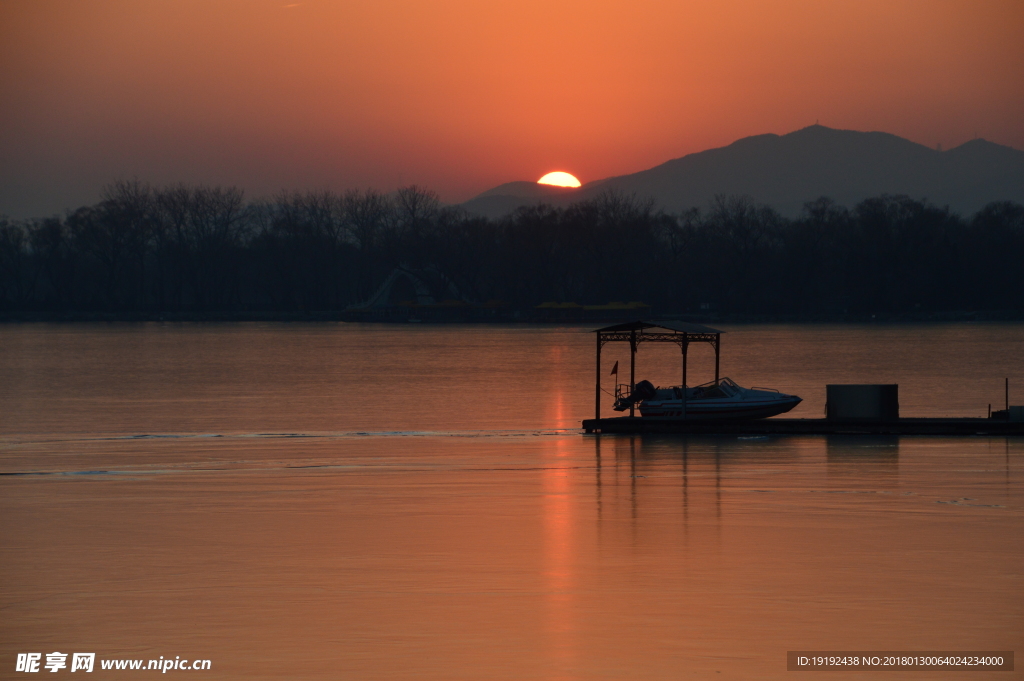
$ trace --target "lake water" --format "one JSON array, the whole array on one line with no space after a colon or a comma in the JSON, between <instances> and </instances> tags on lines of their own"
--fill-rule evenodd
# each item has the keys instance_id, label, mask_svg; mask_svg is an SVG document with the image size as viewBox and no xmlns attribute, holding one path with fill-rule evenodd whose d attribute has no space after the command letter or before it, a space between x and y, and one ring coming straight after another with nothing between
<instances>
[{"instance_id":1,"label":"lake water","mask_svg":"<svg viewBox=\"0 0 1024 681\"><path fill-rule=\"evenodd\" d=\"M1024 439L999 437L639 437L580 434L579 422L594 415L594 341L586 328L316 324L0 325L0 678L11 678L20 652L95 652L98 659L209 658L213 668L191 675L211 679L785 679L788 650L1024 650ZM903 416L981 416L1004 403L1003 377L1011 380L1011 403L1024 403L1024 324L727 326L722 345L722 375L805 397L790 417L821 417L826 383L899 383ZM640 346L637 376L664 385L679 383L678 348ZM690 383L713 378L713 351L694 345L690 353ZM977 670L934 674L845 672L843 678L977 678ZM610 365L629 366L626 348L607 345L602 380L611 391ZM96 678L132 678L153 673L100 671Z\"/></svg>"}]
</instances>

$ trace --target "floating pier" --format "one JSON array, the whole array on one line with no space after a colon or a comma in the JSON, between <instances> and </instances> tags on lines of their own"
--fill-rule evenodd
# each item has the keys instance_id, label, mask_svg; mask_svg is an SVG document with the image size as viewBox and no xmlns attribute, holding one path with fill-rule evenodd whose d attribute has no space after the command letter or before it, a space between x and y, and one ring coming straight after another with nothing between
<instances>
[{"instance_id":1,"label":"floating pier","mask_svg":"<svg viewBox=\"0 0 1024 681\"><path fill-rule=\"evenodd\" d=\"M601 418L602 383L601 349L608 342L628 342L630 347L629 384L617 386L616 393L632 394L636 387L636 355L639 344L649 342L677 344L682 353L682 386L687 386L687 356L690 343L709 343L715 352L715 385L720 381L721 330L686 322L665 322L635 321L596 329L595 418L584 420L581 427L588 433L673 433L751 435L831 435L835 434L1024 436L1024 407L1009 405L1009 379L1006 379L1006 410L989 414L990 418L899 418L898 385L827 385L827 418L767 418L742 420L652 417L636 416L635 401L629 402L629 416ZM617 374L618 362L612 372Z\"/></svg>"},{"instance_id":2,"label":"floating pier","mask_svg":"<svg viewBox=\"0 0 1024 681\"><path fill-rule=\"evenodd\" d=\"M776 418L736 421L658 419L625 416L609 418L588 419L581 422L586 433L622 433L626 434L669 433L742 435L789 435L876 434L899 435L943 435L1024 436L1024 422L979 418L902 418L884 421L846 420L819 418L797 419Z\"/></svg>"}]
</instances>

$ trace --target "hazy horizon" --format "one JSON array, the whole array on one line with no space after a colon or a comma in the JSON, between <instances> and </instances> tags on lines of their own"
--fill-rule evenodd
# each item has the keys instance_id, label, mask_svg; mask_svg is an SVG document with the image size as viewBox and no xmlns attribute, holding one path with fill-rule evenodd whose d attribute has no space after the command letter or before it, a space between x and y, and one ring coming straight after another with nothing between
<instances>
[{"instance_id":1,"label":"hazy horizon","mask_svg":"<svg viewBox=\"0 0 1024 681\"><path fill-rule=\"evenodd\" d=\"M136 175L132 177L116 177L101 183L94 198L77 205L69 205L61 209L45 213L20 215L7 212L0 205L0 215L16 220L25 220L38 219L69 214L76 209L99 202L105 190L120 182L138 182L160 191L161 185L149 182L146 178ZM339 194L349 190L371 190L389 194L402 188L398 186L385 189L369 186L327 187L329 186L297 188L284 187L254 195L238 185L226 185L242 190L245 194L245 201L274 201L293 192L316 192L325 191ZM605 177L590 179L582 184L581 190L602 188L606 180L614 180L626 178L632 175L639 175L647 171L655 170L673 161L678 161L689 156L697 156L703 152L720 150L747 139L767 136L782 137L803 131L803 129L781 134L766 133L744 137L722 146L696 151L681 157L667 159L649 168L644 168L635 173L622 173ZM443 204L457 206L465 202L467 206L472 205L472 201L487 196L504 187L529 184L538 190L530 190L529 196L550 196L553 189L556 193L566 188L537 184L535 180L519 178L505 181L494 187L485 188L480 194L475 195L464 201L446 201L432 187L418 186L417 189L440 196ZM555 204L564 205L568 201L582 201L593 196L581 194L577 198L575 192L570 192ZM170 187L182 185L196 187L209 186L204 183L180 180L167 182L163 187ZM939 147L938 152L952 151L972 141L992 142L983 138L975 138L955 147L943 149ZM718 193L725 195L747 196L743 191L737 194L723 187ZM967 217L976 211L955 211ZM808 194L804 199L811 201L819 197ZM840 201L841 205L851 206L858 201L847 202ZM852 131L890 134L882 131ZM1013 200L1013 197L1001 197L996 200ZM1022 151L1006 145L999 145L1017 151ZM765 205L772 205L772 201L768 200ZM843 129L836 132L851 132ZM622 190L611 189L620 193ZM627 196L633 192L626 191ZM813 127L820 126L816 123ZM896 190L896 194L902 193Z\"/></svg>"}]
</instances>

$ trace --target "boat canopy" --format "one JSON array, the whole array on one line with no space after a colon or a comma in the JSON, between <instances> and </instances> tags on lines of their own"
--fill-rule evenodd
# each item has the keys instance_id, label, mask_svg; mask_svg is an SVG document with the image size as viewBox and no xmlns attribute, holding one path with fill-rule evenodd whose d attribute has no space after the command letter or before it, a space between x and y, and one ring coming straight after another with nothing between
<instances>
[{"instance_id":1,"label":"boat canopy","mask_svg":"<svg viewBox=\"0 0 1024 681\"><path fill-rule=\"evenodd\" d=\"M642 331L646 329L663 329L680 333L693 334L720 334L725 332L717 329L694 323L674 320L657 322L637 321L618 324L594 330L595 333L613 333L617 332Z\"/></svg>"},{"instance_id":2,"label":"boat canopy","mask_svg":"<svg viewBox=\"0 0 1024 681\"><path fill-rule=\"evenodd\" d=\"M720 346L723 331L695 323L671 320L657 322L637 321L618 324L594 330L596 334L596 374L595 407L596 418L600 419L601 385L601 350L604 344L611 342L628 342L630 346L630 392L635 388L635 356L639 344L646 342L676 343L682 352L682 386L687 385L687 354L690 343L699 342L709 343L715 350L715 385L719 380ZM630 416L634 416L634 407L630 405Z\"/></svg>"}]
</instances>

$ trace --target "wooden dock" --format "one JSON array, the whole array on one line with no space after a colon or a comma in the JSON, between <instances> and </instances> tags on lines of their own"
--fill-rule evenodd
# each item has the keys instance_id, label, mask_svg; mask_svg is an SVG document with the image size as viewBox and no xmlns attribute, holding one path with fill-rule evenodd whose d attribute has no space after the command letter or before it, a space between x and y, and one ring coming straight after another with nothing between
<instances>
[{"instance_id":1,"label":"wooden dock","mask_svg":"<svg viewBox=\"0 0 1024 681\"><path fill-rule=\"evenodd\" d=\"M1024 422L981 418L902 418L886 421L845 420L821 418L799 419L774 418L742 421L684 420L623 416L619 417L583 420L582 427L587 433L622 433L626 434L663 433L719 434L728 435L790 435L875 434L898 435L943 435L1024 436Z\"/></svg>"}]
</instances>

